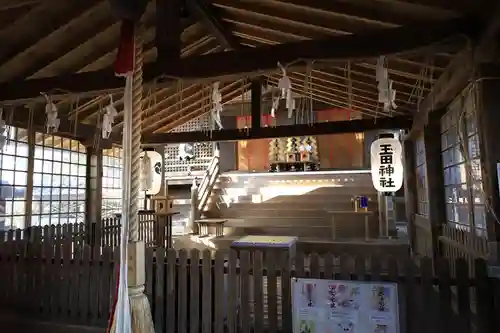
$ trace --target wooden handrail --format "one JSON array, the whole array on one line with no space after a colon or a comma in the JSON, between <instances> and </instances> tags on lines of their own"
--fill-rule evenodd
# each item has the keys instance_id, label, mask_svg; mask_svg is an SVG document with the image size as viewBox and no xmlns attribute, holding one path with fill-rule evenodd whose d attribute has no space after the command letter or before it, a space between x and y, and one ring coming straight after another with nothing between
<instances>
[{"instance_id":1,"label":"wooden handrail","mask_svg":"<svg viewBox=\"0 0 500 333\"><path fill-rule=\"evenodd\" d=\"M210 164L207 169L198 189L198 198L197 207L200 212L204 209L207 203L210 193L211 193L219 175L220 168L219 167L219 156L214 156Z\"/></svg>"}]
</instances>

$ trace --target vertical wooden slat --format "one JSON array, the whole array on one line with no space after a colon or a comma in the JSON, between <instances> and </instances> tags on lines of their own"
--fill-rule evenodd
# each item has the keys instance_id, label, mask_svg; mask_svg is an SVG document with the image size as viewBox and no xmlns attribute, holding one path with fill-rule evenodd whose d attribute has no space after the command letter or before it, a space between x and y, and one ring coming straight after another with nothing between
<instances>
[{"instance_id":1,"label":"vertical wooden slat","mask_svg":"<svg viewBox=\"0 0 500 333\"><path fill-rule=\"evenodd\" d=\"M451 332L451 319L452 315L451 298L450 264L448 260L443 258L438 258L436 266L437 270L439 287L439 332Z\"/></svg>"},{"instance_id":2,"label":"vertical wooden slat","mask_svg":"<svg viewBox=\"0 0 500 333\"><path fill-rule=\"evenodd\" d=\"M241 295L241 313L240 311L241 320L240 329L242 333L250 333L250 278L249 274L250 266L250 255L248 251L240 251L240 273Z\"/></svg>"},{"instance_id":3,"label":"vertical wooden slat","mask_svg":"<svg viewBox=\"0 0 500 333\"><path fill-rule=\"evenodd\" d=\"M315 278L319 280L320 276L319 257L317 253L313 252L310 256L310 274L311 278Z\"/></svg>"},{"instance_id":4,"label":"vertical wooden slat","mask_svg":"<svg viewBox=\"0 0 500 333\"><path fill-rule=\"evenodd\" d=\"M351 279L350 275L351 271L351 258L350 256L346 254L342 254L340 257L340 279L343 280L349 280Z\"/></svg>"},{"instance_id":5,"label":"vertical wooden slat","mask_svg":"<svg viewBox=\"0 0 500 333\"><path fill-rule=\"evenodd\" d=\"M305 276L304 258L304 254L301 252L297 252L295 258L294 277L299 278L304 278Z\"/></svg>"},{"instance_id":6,"label":"vertical wooden slat","mask_svg":"<svg viewBox=\"0 0 500 333\"><path fill-rule=\"evenodd\" d=\"M156 248L156 265L155 288L155 298L154 305L155 311L154 315L155 331L157 333L163 333L165 325L165 316L167 312L165 308L164 290L164 286L165 277L164 279L165 257L165 248Z\"/></svg>"},{"instance_id":7,"label":"vertical wooden slat","mask_svg":"<svg viewBox=\"0 0 500 333\"><path fill-rule=\"evenodd\" d=\"M188 260L188 254L186 249L181 249L179 252L179 256L178 279L179 283L178 288L178 293L177 300L178 298L177 319L178 326L177 331L179 333L187 333L188 325L187 321L188 317L187 315L188 297L188 268L187 264Z\"/></svg>"},{"instance_id":8,"label":"vertical wooden slat","mask_svg":"<svg viewBox=\"0 0 500 333\"><path fill-rule=\"evenodd\" d=\"M292 332L292 319L291 296L291 273L290 256L289 251L281 251L281 260L280 258L281 266L281 290L282 312L282 328L284 332Z\"/></svg>"},{"instance_id":9,"label":"vertical wooden slat","mask_svg":"<svg viewBox=\"0 0 500 333\"><path fill-rule=\"evenodd\" d=\"M155 277L156 276L152 275L157 273L153 267L154 263L155 249L151 247L147 247L145 253L145 270L146 276L145 274L146 279L145 286L145 294L148 298L151 308L152 314L155 314L156 310L155 305L155 294L153 294L154 288Z\"/></svg>"},{"instance_id":10,"label":"vertical wooden slat","mask_svg":"<svg viewBox=\"0 0 500 333\"><path fill-rule=\"evenodd\" d=\"M228 263L227 288L227 312L226 310L227 318L227 322L226 322L228 333L237 333L236 320L236 314L238 310L238 300L237 277L237 254L234 250L230 250L229 255Z\"/></svg>"},{"instance_id":11,"label":"vertical wooden slat","mask_svg":"<svg viewBox=\"0 0 500 333\"><path fill-rule=\"evenodd\" d=\"M379 281L380 279L382 267L382 259L381 257L377 255L373 255L371 258L370 263L370 270L371 280L374 281Z\"/></svg>"},{"instance_id":12,"label":"vertical wooden slat","mask_svg":"<svg viewBox=\"0 0 500 333\"><path fill-rule=\"evenodd\" d=\"M214 277L214 293L215 299L214 306L215 304L214 313L214 333L224 333L224 313L227 296L224 284L224 259L225 253L222 251L217 251L215 254L215 261L213 279Z\"/></svg>"},{"instance_id":13,"label":"vertical wooden slat","mask_svg":"<svg viewBox=\"0 0 500 333\"><path fill-rule=\"evenodd\" d=\"M278 329L277 302L277 278L276 269L280 267L281 262L278 260L276 251L271 250L266 253L266 265L265 265L267 272L267 306L268 324L268 328L270 332L276 332Z\"/></svg>"},{"instance_id":14,"label":"vertical wooden slat","mask_svg":"<svg viewBox=\"0 0 500 333\"><path fill-rule=\"evenodd\" d=\"M254 317L254 330L257 332L263 332L264 319L263 284L263 277L262 273L263 263L263 252L256 250L258 251L253 252L253 301L254 307L253 311Z\"/></svg>"},{"instance_id":15,"label":"vertical wooden slat","mask_svg":"<svg viewBox=\"0 0 500 333\"><path fill-rule=\"evenodd\" d=\"M420 326L420 320L416 320L422 307L422 303L416 288L415 278L417 275L417 270L412 258L407 258L404 263L404 275L405 281L404 296L403 302L408 305L405 312L400 314L401 328L402 333L416 333L421 331Z\"/></svg>"},{"instance_id":16,"label":"vertical wooden slat","mask_svg":"<svg viewBox=\"0 0 500 333\"><path fill-rule=\"evenodd\" d=\"M357 255L355 258L355 271L356 279L362 281L366 280L366 257L362 255Z\"/></svg>"},{"instance_id":17,"label":"vertical wooden slat","mask_svg":"<svg viewBox=\"0 0 500 333\"><path fill-rule=\"evenodd\" d=\"M84 325L88 325L90 312L89 304L90 284L89 286L90 278L90 262L91 250L88 245L83 245L83 258L81 275L80 279L79 298L79 303L80 323Z\"/></svg>"},{"instance_id":18,"label":"vertical wooden slat","mask_svg":"<svg viewBox=\"0 0 500 333\"><path fill-rule=\"evenodd\" d=\"M438 296L435 291L433 287L433 264L432 259L428 257L423 257L420 262L422 281L422 285L423 303L425 304L423 307L422 317L427 319L423 321L423 325L426 333L437 333L437 319L435 316L437 309L437 300Z\"/></svg>"},{"instance_id":19,"label":"vertical wooden slat","mask_svg":"<svg viewBox=\"0 0 500 333\"><path fill-rule=\"evenodd\" d=\"M52 287L53 285L51 301L52 315L55 320L60 316L60 309L61 311L60 302L60 297L61 273L61 264L62 260L61 249L61 226L57 225L53 230L55 235L54 242L54 258L52 268Z\"/></svg>"},{"instance_id":20,"label":"vertical wooden slat","mask_svg":"<svg viewBox=\"0 0 500 333\"><path fill-rule=\"evenodd\" d=\"M111 279L114 274L112 267L112 259L113 251L108 247L102 247L102 263L100 273L99 290L100 288L99 297L99 310L98 310L100 319L99 321L99 325L104 327L108 322L110 315L110 299L109 295L111 290L115 289L115 287L111 285Z\"/></svg>"},{"instance_id":21,"label":"vertical wooden slat","mask_svg":"<svg viewBox=\"0 0 500 333\"><path fill-rule=\"evenodd\" d=\"M202 251L202 301L202 333L211 333L212 329L212 278L211 273L212 269L211 258L211 254L209 250Z\"/></svg>"},{"instance_id":22,"label":"vertical wooden slat","mask_svg":"<svg viewBox=\"0 0 500 333\"><path fill-rule=\"evenodd\" d=\"M456 260L456 269L455 274L457 281L457 298L458 316L460 323L460 328L465 332L469 332L471 325L471 309L469 289L469 270L466 259L461 258Z\"/></svg>"},{"instance_id":23,"label":"vertical wooden slat","mask_svg":"<svg viewBox=\"0 0 500 333\"><path fill-rule=\"evenodd\" d=\"M176 270L177 256L177 252L173 249L168 249L167 254L167 259L166 284L167 288L166 293L166 308L167 314L166 319L167 333L175 333L176 327L176 278L177 274Z\"/></svg>"},{"instance_id":24,"label":"vertical wooden slat","mask_svg":"<svg viewBox=\"0 0 500 333\"><path fill-rule=\"evenodd\" d=\"M92 248L88 247L91 252L89 254L91 258L89 276L89 321L90 325L95 326L98 324L99 318L99 298L100 294L99 281L99 275L101 268L101 263L100 248L99 253Z\"/></svg>"},{"instance_id":25,"label":"vertical wooden slat","mask_svg":"<svg viewBox=\"0 0 500 333\"><path fill-rule=\"evenodd\" d=\"M69 295L71 286L70 285L71 274L72 274L71 270L72 250L71 235L69 231L67 223L63 228L64 241L63 245L62 256L63 257L62 262L63 265L62 270L63 274L62 275L60 299L61 311L62 317L69 320L69 310L70 304Z\"/></svg>"},{"instance_id":26,"label":"vertical wooden slat","mask_svg":"<svg viewBox=\"0 0 500 333\"><path fill-rule=\"evenodd\" d=\"M48 226L44 227L43 265L42 279L43 283L42 312L42 316L46 317L50 317L50 301L52 284L51 283L51 275L50 275L52 263L52 252L51 243L48 236L49 232ZM78 290L78 288L75 289Z\"/></svg>"},{"instance_id":27,"label":"vertical wooden slat","mask_svg":"<svg viewBox=\"0 0 500 333\"><path fill-rule=\"evenodd\" d=\"M324 278L327 279L333 279L334 277L334 255L329 252L323 256L324 260Z\"/></svg>"},{"instance_id":28,"label":"vertical wooden slat","mask_svg":"<svg viewBox=\"0 0 500 333\"><path fill-rule=\"evenodd\" d=\"M190 333L199 333L200 323L200 299L199 295L200 289L200 275L199 264L200 254L197 249L192 249L190 255L190 297L189 320L189 329Z\"/></svg>"},{"instance_id":29,"label":"vertical wooden slat","mask_svg":"<svg viewBox=\"0 0 500 333\"><path fill-rule=\"evenodd\" d=\"M70 293L70 315L72 323L77 323L79 314L79 305L80 285L80 281L82 265L82 256L83 254L80 248L74 249L74 259L71 268Z\"/></svg>"},{"instance_id":30,"label":"vertical wooden slat","mask_svg":"<svg viewBox=\"0 0 500 333\"><path fill-rule=\"evenodd\" d=\"M495 329L495 315L496 317L495 308L494 293L490 292L496 290L494 283L497 281L490 281L488 277L488 269L486 261L483 259L475 259L475 266L476 287L477 307L477 325L478 333L484 333L493 332Z\"/></svg>"}]
</instances>

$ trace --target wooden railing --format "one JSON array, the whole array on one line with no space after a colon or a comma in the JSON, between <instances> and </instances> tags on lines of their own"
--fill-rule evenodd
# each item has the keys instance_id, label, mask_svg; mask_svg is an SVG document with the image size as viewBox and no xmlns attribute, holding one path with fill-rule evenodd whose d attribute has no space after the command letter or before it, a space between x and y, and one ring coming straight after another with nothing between
<instances>
[{"instance_id":1,"label":"wooden railing","mask_svg":"<svg viewBox=\"0 0 500 333\"><path fill-rule=\"evenodd\" d=\"M197 211L201 213L204 211L211 193L218 178L220 173L220 165L219 156L215 155L212 160L205 172L205 174L198 188Z\"/></svg>"},{"instance_id":2,"label":"wooden railing","mask_svg":"<svg viewBox=\"0 0 500 333\"><path fill-rule=\"evenodd\" d=\"M148 248L146 255L146 294L149 299L157 332L199 332L202 326L206 332L292 332L291 277L305 277L348 280L391 281L398 285L401 332L467 332L489 333L497 331L495 316L498 311L493 301L499 285L487 277L485 260L475 260L476 279L469 279L467 261L459 258L454 265L456 278L451 278L448 261L440 258L439 271L434 276L431 259L423 257L417 265L410 259L398 262L395 258L336 256L330 253L322 256L297 253L292 263L287 253L274 252L217 251L214 258L210 251L180 251ZM99 255L92 258L92 247L85 245L76 248L73 258L72 249L63 244L53 253L48 244L16 243L9 241L0 243L0 307L5 310L23 313L23 320L37 319L45 321L99 327L106 327L109 316L116 284L116 266L118 250L105 246ZM479 305L475 317L470 313L468 289L475 288ZM452 287L457 288L458 307L454 311L450 297Z\"/></svg>"}]
</instances>

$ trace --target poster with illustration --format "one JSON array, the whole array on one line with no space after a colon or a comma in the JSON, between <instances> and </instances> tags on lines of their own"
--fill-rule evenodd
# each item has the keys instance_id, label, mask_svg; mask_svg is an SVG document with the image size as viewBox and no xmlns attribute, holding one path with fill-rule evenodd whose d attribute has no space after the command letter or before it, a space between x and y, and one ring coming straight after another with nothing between
<instances>
[{"instance_id":1,"label":"poster with illustration","mask_svg":"<svg viewBox=\"0 0 500 333\"><path fill-rule=\"evenodd\" d=\"M293 333L400 333L399 320L399 305L397 283L367 282L314 279L300 279L292 278L292 311L294 327Z\"/></svg>"}]
</instances>

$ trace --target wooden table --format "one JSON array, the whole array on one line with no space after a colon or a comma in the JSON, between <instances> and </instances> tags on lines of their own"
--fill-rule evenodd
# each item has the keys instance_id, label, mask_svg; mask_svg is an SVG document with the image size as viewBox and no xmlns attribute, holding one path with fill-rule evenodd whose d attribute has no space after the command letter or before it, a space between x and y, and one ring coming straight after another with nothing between
<instances>
[{"instance_id":1,"label":"wooden table","mask_svg":"<svg viewBox=\"0 0 500 333\"><path fill-rule=\"evenodd\" d=\"M228 221L225 219L211 219L207 220L196 220L195 223L197 223L199 227L199 237L203 237L210 236L209 227L210 226L215 226L215 236L218 237L222 237L224 234L224 224Z\"/></svg>"},{"instance_id":2,"label":"wooden table","mask_svg":"<svg viewBox=\"0 0 500 333\"><path fill-rule=\"evenodd\" d=\"M331 216L332 235L332 239L335 240L337 239L337 227L338 227L336 218L340 215L344 217L352 217L352 219L361 216L364 218L364 236L365 240L369 240L370 238L369 226L370 220L369 222L370 217L374 216L374 213L371 211L328 211Z\"/></svg>"}]
</instances>

